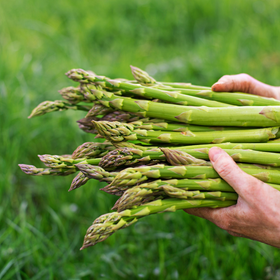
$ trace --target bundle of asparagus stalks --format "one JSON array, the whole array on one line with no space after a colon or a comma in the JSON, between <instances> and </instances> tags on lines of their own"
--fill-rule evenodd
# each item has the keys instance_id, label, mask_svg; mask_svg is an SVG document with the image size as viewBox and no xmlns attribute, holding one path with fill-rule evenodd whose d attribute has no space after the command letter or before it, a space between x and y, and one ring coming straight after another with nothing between
<instances>
[{"instance_id":1,"label":"bundle of asparagus stalks","mask_svg":"<svg viewBox=\"0 0 280 280\"><path fill-rule=\"evenodd\" d=\"M280 143L278 139L280 135L280 101L242 93L211 92L211 88L184 83L172 83L158 82L141 69L134 67L130 67L135 80L112 79L79 69L73 69L66 73L69 78L79 83L79 87L68 87L59 91L64 100L46 101L38 105L32 112L30 118L55 111L72 110L83 110L87 112L84 118L77 121L81 129L88 133L96 134L93 138L104 138L104 142L87 142L81 145L70 155L39 155L40 160L45 164L46 168L40 168L30 165L20 164L21 169L27 174L40 176L45 175L64 176L76 173L69 191L79 188L89 180L94 179L108 184L102 190L110 194L120 196L113 208L114 212L105 214L96 219L86 232L82 249L93 245L104 240L118 230L129 226L141 218L152 214L188 208L203 207L226 207L236 204L238 196L231 186L221 179L211 165L208 155L209 149L214 146L221 147L235 160L242 170L280 190Z\"/></svg>"}]
</instances>

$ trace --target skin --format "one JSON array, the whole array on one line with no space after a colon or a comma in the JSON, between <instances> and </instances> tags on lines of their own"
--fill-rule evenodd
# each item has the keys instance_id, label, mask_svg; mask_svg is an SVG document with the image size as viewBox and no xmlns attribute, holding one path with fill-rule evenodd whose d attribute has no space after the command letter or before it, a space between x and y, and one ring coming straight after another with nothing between
<instances>
[{"instance_id":1,"label":"skin","mask_svg":"<svg viewBox=\"0 0 280 280\"><path fill-rule=\"evenodd\" d=\"M187 213L209 220L232 235L259 241L275 247L280 248L280 192L259 180L247 174L240 169L229 155L220 148L214 147L209 150L209 156L214 168L224 180L228 182L235 190L239 196L238 200L236 205L230 207L217 209L206 208L188 209L184 209ZM216 83L212 87L212 91L236 91L249 93L268 97L272 97L280 100L280 87L274 87L260 82L246 74L238 74L240 75L224 76Z\"/></svg>"}]
</instances>

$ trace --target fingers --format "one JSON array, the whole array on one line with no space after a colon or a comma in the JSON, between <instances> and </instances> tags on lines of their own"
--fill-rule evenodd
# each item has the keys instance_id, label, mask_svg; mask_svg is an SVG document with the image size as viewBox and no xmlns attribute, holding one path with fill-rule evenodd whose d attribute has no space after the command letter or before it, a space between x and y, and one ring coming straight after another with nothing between
<instances>
[{"instance_id":1,"label":"fingers","mask_svg":"<svg viewBox=\"0 0 280 280\"><path fill-rule=\"evenodd\" d=\"M209 157L211 161L214 168L224 180L234 188L238 195L244 198L248 196L248 194L254 190L256 192L265 184L257 179L249 175L240 169L229 155L224 151L220 148L216 147L212 147L209 151Z\"/></svg>"},{"instance_id":2,"label":"fingers","mask_svg":"<svg viewBox=\"0 0 280 280\"><path fill-rule=\"evenodd\" d=\"M234 219L233 217L237 214L238 208L237 210L236 205L224 208L211 209L213 208L198 208L184 209L185 212L192 215L206 219L212 222L221 228L226 230L228 231L232 231L232 222Z\"/></svg>"},{"instance_id":3,"label":"fingers","mask_svg":"<svg viewBox=\"0 0 280 280\"><path fill-rule=\"evenodd\" d=\"M229 92L233 92L231 91L249 93L266 97L270 97L278 99L280 99L280 88L267 85L255 79L249 75L245 74L240 74L236 75L226 75L219 79L217 83L216 83L212 86L212 90L215 91L222 92L220 91Z\"/></svg>"},{"instance_id":4,"label":"fingers","mask_svg":"<svg viewBox=\"0 0 280 280\"><path fill-rule=\"evenodd\" d=\"M239 91L247 93L250 93L251 88L253 84L254 79L250 76L246 74L239 74L237 75L226 75L220 78L217 83L216 83L212 86L212 90L215 91L224 91L228 92L233 91Z\"/></svg>"}]
</instances>

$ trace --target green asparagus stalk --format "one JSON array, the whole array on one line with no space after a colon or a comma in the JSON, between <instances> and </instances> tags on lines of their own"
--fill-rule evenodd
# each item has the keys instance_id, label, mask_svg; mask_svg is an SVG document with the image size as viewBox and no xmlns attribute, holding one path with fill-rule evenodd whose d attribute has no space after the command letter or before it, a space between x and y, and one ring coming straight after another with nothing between
<instances>
[{"instance_id":1,"label":"green asparagus stalk","mask_svg":"<svg viewBox=\"0 0 280 280\"><path fill-rule=\"evenodd\" d=\"M188 146L181 146L183 147L165 148L158 148L148 149L143 151L136 148L123 148L114 150L103 156L103 157L98 165L106 169L135 164L146 164L152 161L166 162L167 161L172 165L176 166L179 165L201 165L208 166L212 163L204 160L209 160L208 152L209 148L195 149L188 149ZM270 166L279 166L279 155L275 153L264 153L247 150L224 150L237 162L247 162L246 167L255 168L276 169L280 170L279 168ZM237 164L244 168L244 165Z\"/></svg>"},{"instance_id":2,"label":"green asparagus stalk","mask_svg":"<svg viewBox=\"0 0 280 280\"><path fill-rule=\"evenodd\" d=\"M135 129L133 125L119 122L93 121L94 124L100 135L113 142L135 140L139 140L145 143L159 143L186 144L220 143L225 142L266 142L270 139L275 138L280 127L256 129L250 129L238 131L239 132L228 130L230 131L195 132L197 133L187 132L168 132L154 131Z\"/></svg>"},{"instance_id":3,"label":"green asparagus stalk","mask_svg":"<svg viewBox=\"0 0 280 280\"><path fill-rule=\"evenodd\" d=\"M233 92L230 93L226 92L215 92L210 89L206 89L202 90L198 89L171 88L167 88L164 86L159 86L155 88L163 90L189 95L191 96L214 101L240 106L280 106L280 101L276 99L272 98L268 98L250 94L245 93Z\"/></svg>"},{"instance_id":4,"label":"green asparagus stalk","mask_svg":"<svg viewBox=\"0 0 280 280\"><path fill-rule=\"evenodd\" d=\"M127 112L119 111L114 111L114 112L107 114L100 118L96 117L92 117L84 118L80 120L76 121L78 122L81 129L84 129L84 126L89 132L90 133L94 133L96 134L97 132L94 125L91 121L107 121L112 122L116 121L120 122L131 123L131 121L133 125L139 129L143 128L146 129L152 129L153 126L155 130L161 130L159 129L162 127L163 129L161 129L162 130L168 130L163 128L161 125L161 123L151 123L147 124L145 123L142 127L138 121L134 121L140 119L140 117L135 114ZM184 131L188 131L189 130L186 126L186 129L179 125L179 127L176 123L175 126L173 124L172 128L176 128L177 127L180 129L184 129ZM201 130L206 131L213 131L210 129L203 129L203 126ZM152 119L153 121L157 120L159 119ZM150 120L147 118L143 120ZM164 119L160 121L164 122Z\"/></svg>"},{"instance_id":5,"label":"green asparagus stalk","mask_svg":"<svg viewBox=\"0 0 280 280\"><path fill-rule=\"evenodd\" d=\"M204 199L219 200L223 201L228 200L233 200L237 201L238 197L237 193L225 192L218 191L208 192L193 191L193 196L189 197L192 199ZM189 193L189 191L174 187L170 185L166 185L162 187L167 196L170 197L181 199L188 199Z\"/></svg>"},{"instance_id":6,"label":"green asparagus stalk","mask_svg":"<svg viewBox=\"0 0 280 280\"><path fill-rule=\"evenodd\" d=\"M277 153L263 152L251 150L233 149L224 149L224 151L232 157L236 162L253 163L264 165L268 165L277 167L280 166L280 155ZM188 164L189 156L190 155L196 158L200 159L209 160L209 148L193 149L180 149L172 148L174 149L165 148L161 148L161 151L164 153L167 160L171 165L184 165ZM147 150L145 153L147 154Z\"/></svg>"},{"instance_id":7,"label":"green asparagus stalk","mask_svg":"<svg viewBox=\"0 0 280 280\"><path fill-rule=\"evenodd\" d=\"M214 192L218 191L223 192L236 192L227 182L220 178L214 179L180 179L160 180L155 180L151 182L145 182L137 186L138 187L155 190L161 190L164 186L169 185L187 191L207 191ZM136 186L127 184L127 186L119 186L113 187L109 185L101 189L102 190L110 194L120 196L126 191L132 187ZM280 191L280 185L278 184L267 183L267 184Z\"/></svg>"},{"instance_id":8,"label":"green asparagus stalk","mask_svg":"<svg viewBox=\"0 0 280 280\"><path fill-rule=\"evenodd\" d=\"M127 189L132 186L142 183L150 179L184 179L188 178L193 179L204 179L211 178L215 179L220 177L219 176L212 166L167 166L160 164L153 166L147 166L132 168L127 168L118 173L114 179L109 185L102 189L107 192L111 192L112 190L116 189L121 192ZM276 170L253 168L240 168L246 173L253 176L262 181L267 183L280 184L280 171Z\"/></svg>"},{"instance_id":9,"label":"green asparagus stalk","mask_svg":"<svg viewBox=\"0 0 280 280\"><path fill-rule=\"evenodd\" d=\"M185 148L191 149L199 149L204 148L219 147L225 149L248 149L260 151L269 152L280 152L280 144L277 140L268 141L268 143L231 143L211 144L190 145L189 146Z\"/></svg>"},{"instance_id":10,"label":"green asparagus stalk","mask_svg":"<svg viewBox=\"0 0 280 280\"><path fill-rule=\"evenodd\" d=\"M229 126L262 127L271 127L280 125L280 106L245 106L221 108L197 107L193 107L174 105L164 103L158 104L160 103L144 100L140 100L119 96L117 96L110 92L91 90L96 99L105 106L124 111L132 112L140 114L144 117L159 118L159 119L163 118L168 121L177 122L181 122L191 124L209 126Z\"/></svg>"},{"instance_id":11,"label":"green asparagus stalk","mask_svg":"<svg viewBox=\"0 0 280 280\"><path fill-rule=\"evenodd\" d=\"M187 131L196 132L216 131L233 130L241 130L246 128L236 127L212 127L206 126L190 125L181 123L169 123L163 120L156 119L157 121L155 124L154 119L145 118L147 119L141 119L134 121L126 121L129 123L134 125L135 129L156 130L166 131L183 132L189 132ZM116 119L114 120L108 119L108 121L120 121ZM101 121L105 120L107 120L102 118ZM121 119L120 122L124 122Z\"/></svg>"},{"instance_id":12,"label":"green asparagus stalk","mask_svg":"<svg viewBox=\"0 0 280 280\"><path fill-rule=\"evenodd\" d=\"M142 151L140 146L120 148L116 149L103 156L99 164L102 168L107 168L140 163L145 164L152 160L157 160L163 162L167 161L173 165L208 165L211 163L204 161L209 159L208 153L211 146L218 146L224 149L236 162L251 163L249 166L252 168L256 168L256 164L263 168L267 168L269 167L264 165L279 166L279 153L258 152L253 150L245 150L243 149L255 148L261 150L266 150L279 151L278 147L278 143L273 143L269 144L263 143L241 144L225 143L225 145L221 144L217 145L202 145L171 147L163 148L165 147L157 148L157 147L142 149ZM127 142L119 142L122 143L132 144ZM169 154L164 154L169 152Z\"/></svg>"},{"instance_id":13,"label":"green asparagus stalk","mask_svg":"<svg viewBox=\"0 0 280 280\"><path fill-rule=\"evenodd\" d=\"M169 87L173 88L177 88L181 89L181 88L185 89L204 90L211 90L211 87L203 86L193 85L190 83L180 83L176 82L175 83L165 82L158 82L161 84L165 86L171 88Z\"/></svg>"},{"instance_id":14,"label":"green asparagus stalk","mask_svg":"<svg viewBox=\"0 0 280 280\"><path fill-rule=\"evenodd\" d=\"M112 210L116 210L120 212L127 209L132 208L157 199L164 199L172 197L172 198L185 199L200 199L223 200L221 201L230 200L237 200L238 196L236 193L232 193L216 191L212 192L201 192L197 190L193 191L189 191L172 186L167 184L162 186L158 189L141 187L141 185L127 189L123 194L117 201L112 209Z\"/></svg>"},{"instance_id":15,"label":"green asparagus stalk","mask_svg":"<svg viewBox=\"0 0 280 280\"><path fill-rule=\"evenodd\" d=\"M234 92L235 93L221 92L213 92L210 87L206 87L192 86L191 84L175 83L159 83L146 72L136 67L131 66L132 73L135 79L141 84L149 86L157 86L157 88L168 91L174 91L193 96L230 104L240 106L267 106L271 105L278 106L280 105L280 101L273 98L268 98L250 94Z\"/></svg>"},{"instance_id":16,"label":"green asparagus stalk","mask_svg":"<svg viewBox=\"0 0 280 280\"><path fill-rule=\"evenodd\" d=\"M46 154L44 155L39 155L40 160L48 167L53 168L71 168L71 169L75 168L75 164L81 163L81 162L94 165L98 165L101 159L102 158L93 158L89 159L85 158L79 158L75 159L67 157L56 155L50 155Z\"/></svg>"},{"instance_id":17,"label":"green asparagus stalk","mask_svg":"<svg viewBox=\"0 0 280 280\"><path fill-rule=\"evenodd\" d=\"M28 175L39 176L47 175L56 176L66 176L74 173L77 171L76 168L38 168L32 165L20 164L19 165L19 166L24 173Z\"/></svg>"},{"instance_id":18,"label":"green asparagus stalk","mask_svg":"<svg viewBox=\"0 0 280 280\"><path fill-rule=\"evenodd\" d=\"M280 101L276 99L272 98L268 98L260 96L245 93L233 92L229 93L225 92L214 92L211 90L203 90L199 91L190 89L181 89L177 88L173 90L177 93L178 91L182 94L186 94L192 96L214 101L226 103L239 106L278 106L280 105Z\"/></svg>"},{"instance_id":19,"label":"green asparagus stalk","mask_svg":"<svg viewBox=\"0 0 280 280\"><path fill-rule=\"evenodd\" d=\"M89 111L91 107L92 106L80 105L76 105L66 102L62 100L58 100L54 101L45 101L41 103L35 108L33 110L28 118L31 118L37 116L43 115L50 112L58 111L62 111L70 109L74 110L78 110Z\"/></svg>"},{"instance_id":20,"label":"green asparagus stalk","mask_svg":"<svg viewBox=\"0 0 280 280\"><path fill-rule=\"evenodd\" d=\"M106 168L110 168L114 167L125 166L139 163L146 164L152 161L152 160L156 160L160 162L166 162L166 158L163 152L158 148L156 148L144 151L136 148L130 148L126 147L128 148L123 148L114 150L105 155L100 161L99 166ZM185 160L184 165L209 165L209 163L203 160L194 157L188 154L188 158L184 157Z\"/></svg>"},{"instance_id":21,"label":"green asparagus stalk","mask_svg":"<svg viewBox=\"0 0 280 280\"><path fill-rule=\"evenodd\" d=\"M145 182L137 186L139 187L154 190L161 190L163 186L170 185L177 188L180 188L186 191L215 191L230 192L234 192L234 189L230 185L220 178L214 179L180 179L160 180L155 180L151 182ZM122 187L116 186L114 187L110 186L106 186L100 190L102 190L113 195L122 195L126 191L131 188L135 187L135 185L131 185L127 184L127 186L120 186Z\"/></svg>"},{"instance_id":22,"label":"green asparagus stalk","mask_svg":"<svg viewBox=\"0 0 280 280\"><path fill-rule=\"evenodd\" d=\"M208 153L203 152L203 149L194 149L190 150L186 145L181 147L169 148L155 148L142 151L142 150L135 148L131 148L127 147L114 150L105 155L101 160L99 164L103 168L107 169L130 165L141 164L145 165L151 162L156 160L160 162L164 162L168 161L172 165L176 166L180 165L211 166L211 162L202 159L209 159ZM273 167L265 164L272 164L275 165L275 163L268 157L263 157L262 160L266 163L260 165L258 158L253 152L252 156L249 151L242 154L244 150L241 150L241 154L233 150L229 150L228 154L233 156L234 160L242 162L249 162L249 164L237 163L239 167L253 168L272 169L280 170L280 167ZM277 157L277 154L273 154L273 158ZM165 155L163 151L164 151L170 154ZM257 163L253 163L255 160Z\"/></svg>"},{"instance_id":23,"label":"green asparagus stalk","mask_svg":"<svg viewBox=\"0 0 280 280\"><path fill-rule=\"evenodd\" d=\"M171 199L166 199L164 200L157 200L129 210L128 209L119 213L117 212L105 214L96 219L93 223L88 229L86 233L83 245L81 248L81 250L94 245L99 242L102 242L118 230L127 227L132 224L138 221L138 219L149 215L164 212L174 212L177 210L190 208L207 207L215 208L220 207L227 207L235 204L237 201L232 201L202 200L193 200Z\"/></svg>"},{"instance_id":24,"label":"green asparagus stalk","mask_svg":"<svg viewBox=\"0 0 280 280\"><path fill-rule=\"evenodd\" d=\"M163 90L147 87L142 86L139 84L134 84L110 79L103 76L98 76L85 71L81 69L73 69L65 74L71 79L83 83L92 83L101 82L105 84L105 86L113 87L115 89L119 89L124 90L128 92L132 95L136 95L150 99L158 99L162 100L166 102L185 105L196 106L221 107L228 107L233 105L231 105L219 102L203 99L184 94L174 92L170 92Z\"/></svg>"},{"instance_id":25,"label":"green asparagus stalk","mask_svg":"<svg viewBox=\"0 0 280 280\"><path fill-rule=\"evenodd\" d=\"M196 86L195 86L190 83L165 83L159 82L157 81L146 72L143 70L139 68L134 66L130 66L131 68L132 73L134 77L137 82L143 85L151 86L158 85L165 85L165 88L169 88L180 87L178 88L184 87L188 89L198 89L202 90L207 89L211 89L210 87Z\"/></svg>"},{"instance_id":26,"label":"green asparagus stalk","mask_svg":"<svg viewBox=\"0 0 280 280\"><path fill-rule=\"evenodd\" d=\"M121 197L117 200L115 204L112 208L111 210L116 210L119 212L123 211L123 210L131 208L142 205L142 204L156 200L166 198L166 194L164 197L164 191L158 189L158 190L143 188L136 186L128 189L122 193ZM185 199L189 198L195 194L200 193L198 192L188 192L188 197Z\"/></svg>"}]
</instances>

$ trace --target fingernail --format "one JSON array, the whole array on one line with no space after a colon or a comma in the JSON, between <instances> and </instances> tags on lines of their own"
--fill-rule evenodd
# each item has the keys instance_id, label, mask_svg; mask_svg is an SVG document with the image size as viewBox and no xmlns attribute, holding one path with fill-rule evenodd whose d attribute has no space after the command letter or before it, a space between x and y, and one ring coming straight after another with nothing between
<instances>
[{"instance_id":1,"label":"fingernail","mask_svg":"<svg viewBox=\"0 0 280 280\"><path fill-rule=\"evenodd\" d=\"M223 151L222 149L217 147L213 147L212 149L211 147L211 154L213 154L211 157L211 161L214 162L217 160L222 153Z\"/></svg>"},{"instance_id":2,"label":"fingernail","mask_svg":"<svg viewBox=\"0 0 280 280\"><path fill-rule=\"evenodd\" d=\"M218 84L218 86L224 84L224 82L218 82L212 85L212 89L214 92L217 88L216 87Z\"/></svg>"}]
</instances>

